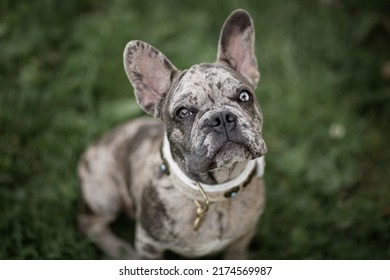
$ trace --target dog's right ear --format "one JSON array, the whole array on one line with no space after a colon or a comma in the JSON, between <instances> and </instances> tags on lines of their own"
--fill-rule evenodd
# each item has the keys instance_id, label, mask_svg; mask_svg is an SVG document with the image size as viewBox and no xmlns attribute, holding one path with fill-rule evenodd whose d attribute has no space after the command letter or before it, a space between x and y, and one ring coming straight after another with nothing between
<instances>
[{"instance_id":1,"label":"dog's right ear","mask_svg":"<svg viewBox=\"0 0 390 280\"><path fill-rule=\"evenodd\" d=\"M170 89L173 77L177 74L178 71L172 63L158 50L146 43L139 41L130 41L126 46L124 53L124 67L127 75L134 89L137 102L142 109L155 117L159 117L159 112L158 107L160 102Z\"/></svg>"}]
</instances>

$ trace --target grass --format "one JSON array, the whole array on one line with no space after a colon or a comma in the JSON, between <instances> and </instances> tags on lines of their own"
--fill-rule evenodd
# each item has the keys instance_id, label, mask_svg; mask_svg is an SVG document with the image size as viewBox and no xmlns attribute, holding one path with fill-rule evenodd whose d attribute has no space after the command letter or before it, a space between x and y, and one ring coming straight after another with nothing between
<instances>
[{"instance_id":1,"label":"grass","mask_svg":"<svg viewBox=\"0 0 390 280\"><path fill-rule=\"evenodd\" d=\"M152 1L94 1L90 0L70 1L22 1L2 0L0 7L0 259L102 259L107 258L76 230L76 219L80 197L76 169L78 158L88 143L115 125L143 114L134 102L133 93L122 66L122 51L128 40L137 39L149 42L165 53L176 66L183 69L195 63L214 60L220 27L227 16L234 8L245 8L252 14L256 27L257 53L262 79L257 93L265 116L264 133L269 150L266 170L267 206L256 237L251 246L252 257L258 259L390 259L390 241L390 150L388 146L390 135L390 101L389 78L382 75L381 68L389 60L390 34L383 26L387 1L342 1L340 5L327 5L319 1L224 1Z\"/></svg>"}]
</instances>

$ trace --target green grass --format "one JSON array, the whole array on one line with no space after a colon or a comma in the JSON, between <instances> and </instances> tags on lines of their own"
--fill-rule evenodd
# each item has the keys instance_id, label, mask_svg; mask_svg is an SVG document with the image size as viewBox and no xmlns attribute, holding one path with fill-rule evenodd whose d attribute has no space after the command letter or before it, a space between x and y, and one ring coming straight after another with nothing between
<instances>
[{"instance_id":1,"label":"green grass","mask_svg":"<svg viewBox=\"0 0 390 280\"><path fill-rule=\"evenodd\" d=\"M256 27L256 50L262 79L257 93L265 116L264 135L269 149L265 178L267 185L267 207L251 249L252 258L265 259L390 259L390 150L387 143L390 138L390 83L381 74L382 63L389 60L390 36L381 23L388 4L384 1L343 1L340 7L329 6L316 1L208 1L90 1L24 1L2 0L0 6L0 259L102 259L107 258L76 230L76 219L80 197L76 169L78 158L88 143L115 125L143 114L134 102L133 93L122 66L122 51L128 40L137 39L149 42L165 53L176 66L183 69L195 63L215 60L219 29L227 16L234 8L245 8L252 14Z\"/></svg>"}]
</instances>

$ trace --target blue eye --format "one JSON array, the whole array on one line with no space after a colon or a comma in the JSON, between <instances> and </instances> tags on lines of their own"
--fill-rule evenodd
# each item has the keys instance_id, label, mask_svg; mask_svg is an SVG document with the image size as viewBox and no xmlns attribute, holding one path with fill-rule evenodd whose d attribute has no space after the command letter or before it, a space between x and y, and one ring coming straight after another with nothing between
<instances>
[{"instance_id":1,"label":"blue eye","mask_svg":"<svg viewBox=\"0 0 390 280\"><path fill-rule=\"evenodd\" d=\"M180 118L180 119L184 119L188 118L193 115L193 113L190 109L183 107L179 109L176 112L176 116Z\"/></svg>"},{"instance_id":2,"label":"blue eye","mask_svg":"<svg viewBox=\"0 0 390 280\"><path fill-rule=\"evenodd\" d=\"M250 93L248 91L244 90L240 92L239 99L242 102L246 102L250 101Z\"/></svg>"}]
</instances>

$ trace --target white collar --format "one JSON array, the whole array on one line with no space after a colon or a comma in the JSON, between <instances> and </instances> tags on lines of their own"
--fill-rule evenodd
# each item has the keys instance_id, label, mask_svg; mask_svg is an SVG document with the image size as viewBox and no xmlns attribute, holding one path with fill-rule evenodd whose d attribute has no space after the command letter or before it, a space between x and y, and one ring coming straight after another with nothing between
<instances>
[{"instance_id":1,"label":"white collar","mask_svg":"<svg viewBox=\"0 0 390 280\"><path fill-rule=\"evenodd\" d=\"M173 186L175 187L190 199L199 201L204 200L204 197L200 191L198 185L199 184L210 202L222 201L236 196L245 186L252 177L254 175L258 177L262 177L264 173L265 163L264 156L250 161L238 177L226 182L218 184L210 185L197 182L191 179L184 173L173 159L170 146L166 135L165 133L163 141L162 155L166 162Z\"/></svg>"}]
</instances>

